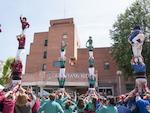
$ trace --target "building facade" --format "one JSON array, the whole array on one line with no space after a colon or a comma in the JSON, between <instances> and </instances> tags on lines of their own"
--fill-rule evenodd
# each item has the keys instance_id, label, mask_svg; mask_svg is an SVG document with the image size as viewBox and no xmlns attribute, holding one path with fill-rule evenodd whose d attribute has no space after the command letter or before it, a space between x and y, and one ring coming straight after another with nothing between
<instances>
[{"instance_id":1,"label":"building facade","mask_svg":"<svg viewBox=\"0 0 150 113\"><path fill-rule=\"evenodd\" d=\"M60 46L62 38L63 37L65 37L65 41L67 42L66 55L66 73L67 77L65 86L67 90L68 89L82 93L83 92L87 91L88 85L87 79L88 69L88 50L85 48L80 48L80 42L75 26L73 19L74 18L69 18L67 19L51 20L49 29L47 32L43 32L35 33L33 43L31 43L29 55L27 55L26 65L25 72L25 76L23 76L23 85L26 86L31 85L39 88L38 90L44 89L51 90L55 88L57 89L58 87L57 77L59 72L59 69L57 65L57 62L60 56ZM117 95L126 92L126 85L127 85L118 70L116 63L112 57L111 53L111 49L110 47L107 47L103 48L94 48L95 67L95 71L97 78L96 87L99 92L108 93L106 94L113 95ZM75 65L70 65L70 59L72 58L76 59Z\"/></svg>"}]
</instances>

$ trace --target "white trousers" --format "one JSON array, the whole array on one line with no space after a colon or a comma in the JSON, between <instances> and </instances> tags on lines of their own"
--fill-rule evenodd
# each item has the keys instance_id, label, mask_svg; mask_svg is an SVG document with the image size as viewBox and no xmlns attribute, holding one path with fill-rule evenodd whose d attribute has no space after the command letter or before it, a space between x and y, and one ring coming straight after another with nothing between
<instances>
[{"instance_id":1,"label":"white trousers","mask_svg":"<svg viewBox=\"0 0 150 113\"><path fill-rule=\"evenodd\" d=\"M142 33L138 35L133 39L132 40L133 44L132 45L132 49L134 57L141 57L142 55L141 54L142 50L142 46L145 39L144 35ZM138 40L142 41L140 42L136 41Z\"/></svg>"},{"instance_id":2,"label":"white trousers","mask_svg":"<svg viewBox=\"0 0 150 113\"><path fill-rule=\"evenodd\" d=\"M16 58L17 60L21 60L22 61L23 56L25 52L25 50L23 49L18 49L17 52Z\"/></svg>"},{"instance_id":3,"label":"white trousers","mask_svg":"<svg viewBox=\"0 0 150 113\"><path fill-rule=\"evenodd\" d=\"M90 67L88 68L89 72L89 76L94 76L96 74L94 73L95 69L94 67Z\"/></svg>"},{"instance_id":4,"label":"white trousers","mask_svg":"<svg viewBox=\"0 0 150 113\"><path fill-rule=\"evenodd\" d=\"M132 49L134 57L141 57L142 55L141 56L142 49L142 45L140 44L132 44Z\"/></svg>"},{"instance_id":5,"label":"white trousers","mask_svg":"<svg viewBox=\"0 0 150 113\"><path fill-rule=\"evenodd\" d=\"M64 59L65 57L65 51L61 51L61 58Z\"/></svg>"},{"instance_id":6,"label":"white trousers","mask_svg":"<svg viewBox=\"0 0 150 113\"><path fill-rule=\"evenodd\" d=\"M93 51L89 51L89 57L93 57Z\"/></svg>"},{"instance_id":7,"label":"white trousers","mask_svg":"<svg viewBox=\"0 0 150 113\"><path fill-rule=\"evenodd\" d=\"M134 62L136 62L137 64L138 61L143 64L144 64L143 58L141 54L142 52L142 45L140 44L133 44L132 47L132 49L134 57Z\"/></svg>"},{"instance_id":8,"label":"white trousers","mask_svg":"<svg viewBox=\"0 0 150 113\"><path fill-rule=\"evenodd\" d=\"M60 78L65 78L66 77L65 72L65 68L60 68L59 75Z\"/></svg>"}]
</instances>

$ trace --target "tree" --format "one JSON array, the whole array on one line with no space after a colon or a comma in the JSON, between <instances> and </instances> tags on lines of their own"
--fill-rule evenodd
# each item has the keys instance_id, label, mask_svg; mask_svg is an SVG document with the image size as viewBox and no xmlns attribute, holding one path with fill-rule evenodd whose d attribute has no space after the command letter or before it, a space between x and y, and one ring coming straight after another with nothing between
<instances>
[{"instance_id":1,"label":"tree","mask_svg":"<svg viewBox=\"0 0 150 113\"><path fill-rule=\"evenodd\" d=\"M114 43L112 46L112 54L117 63L119 68L123 71L124 75L128 75L126 76L132 75L131 64L130 66L130 61L132 57L132 50L130 45L127 40L132 28L136 25L140 25L142 28L145 34L150 33L150 1L148 0L138 0L132 4L129 8L127 8L124 14L120 14L117 19L117 20L113 25L113 27L111 31L111 37L114 42ZM147 74L150 75L150 43L144 42L142 54L144 58L145 62L145 63L147 66Z\"/></svg>"},{"instance_id":2,"label":"tree","mask_svg":"<svg viewBox=\"0 0 150 113\"><path fill-rule=\"evenodd\" d=\"M0 79L0 84L4 85L9 83L11 74L11 65L14 60L14 58L10 58L12 57L8 58L5 62L3 66L2 77Z\"/></svg>"}]
</instances>

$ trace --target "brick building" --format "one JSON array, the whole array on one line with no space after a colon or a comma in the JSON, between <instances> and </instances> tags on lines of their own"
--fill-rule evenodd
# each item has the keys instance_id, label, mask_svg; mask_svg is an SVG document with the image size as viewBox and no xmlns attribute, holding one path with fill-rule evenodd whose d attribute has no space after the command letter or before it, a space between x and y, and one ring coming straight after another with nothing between
<instances>
[{"instance_id":1,"label":"brick building","mask_svg":"<svg viewBox=\"0 0 150 113\"><path fill-rule=\"evenodd\" d=\"M39 32L34 34L34 40L32 44L31 42L30 52L27 56L25 74L25 76L23 76L23 85L26 86L31 85L38 88L37 90L46 89L46 90L50 90L58 87L57 77L59 72L59 68L56 65L57 61L60 56L60 45L62 37L68 37L64 39L67 41L66 56L67 60L66 67L66 74L67 76L65 88L74 91L84 92L87 90L88 86L87 78L88 70L88 50L85 48L80 48L80 41L76 31L74 21L73 23L73 18L67 18L69 19L51 20L50 22L50 26L48 32ZM106 47L104 48L94 48L95 67L97 79L96 85L98 91L107 93L108 94L117 95L117 94L126 92L124 79L122 79L122 76L118 76L119 72L117 68L116 64L111 55L111 49L110 47ZM70 58L75 58L76 60L76 64L72 66L69 64Z\"/></svg>"}]
</instances>

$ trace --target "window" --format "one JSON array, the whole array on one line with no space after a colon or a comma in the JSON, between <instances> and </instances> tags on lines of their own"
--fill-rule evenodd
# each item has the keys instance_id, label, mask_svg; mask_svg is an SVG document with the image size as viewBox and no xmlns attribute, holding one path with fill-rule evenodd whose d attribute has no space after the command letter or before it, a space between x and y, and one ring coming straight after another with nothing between
<instances>
[{"instance_id":1,"label":"window","mask_svg":"<svg viewBox=\"0 0 150 113\"><path fill-rule=\"evenodd\" d=\"M48 46L48 40L46 40L48 39L44 40L44 46Z\"/></svg>"},{"instance_id":2,"label":"window","mask_svg":"<svg viewBox=\"0 0 150 113\"><path fill-rule=\"evenodd\" d=\"M47 67L46 63L45 65L44 63L42 66L42 71L45 71Z\"/></svg>"},{"instance_id":3,"label":"window","mask_svg":"<svg viewBox=\"0 0 150 113\"><path fill-rule=\"evenodd\" d=\"M104 70L109 70L110 66L111 65L107 62L105 62L104 65Z\"/></svg>"},{"instance_id":4,"label":"window","mask_svg":"<svg viewBox=\"0 0 150 113\"><path fill-rule=\"evenodd\" d=\"M47 51L44 51L44 53L43 58L46 59L47 57Z\"/></svg>"},{"instance_id":5,"label":"window","mask_svg":"<svg viewBox=\"0 0 150 113\"><path fill-rule=\"evenodd\" d=\"M100 94L101 92L101 95L114 95L113 92L114 92L112 87L101 87L97 88L100 90L98 90Z\"/></svg>"}]
</instances>

